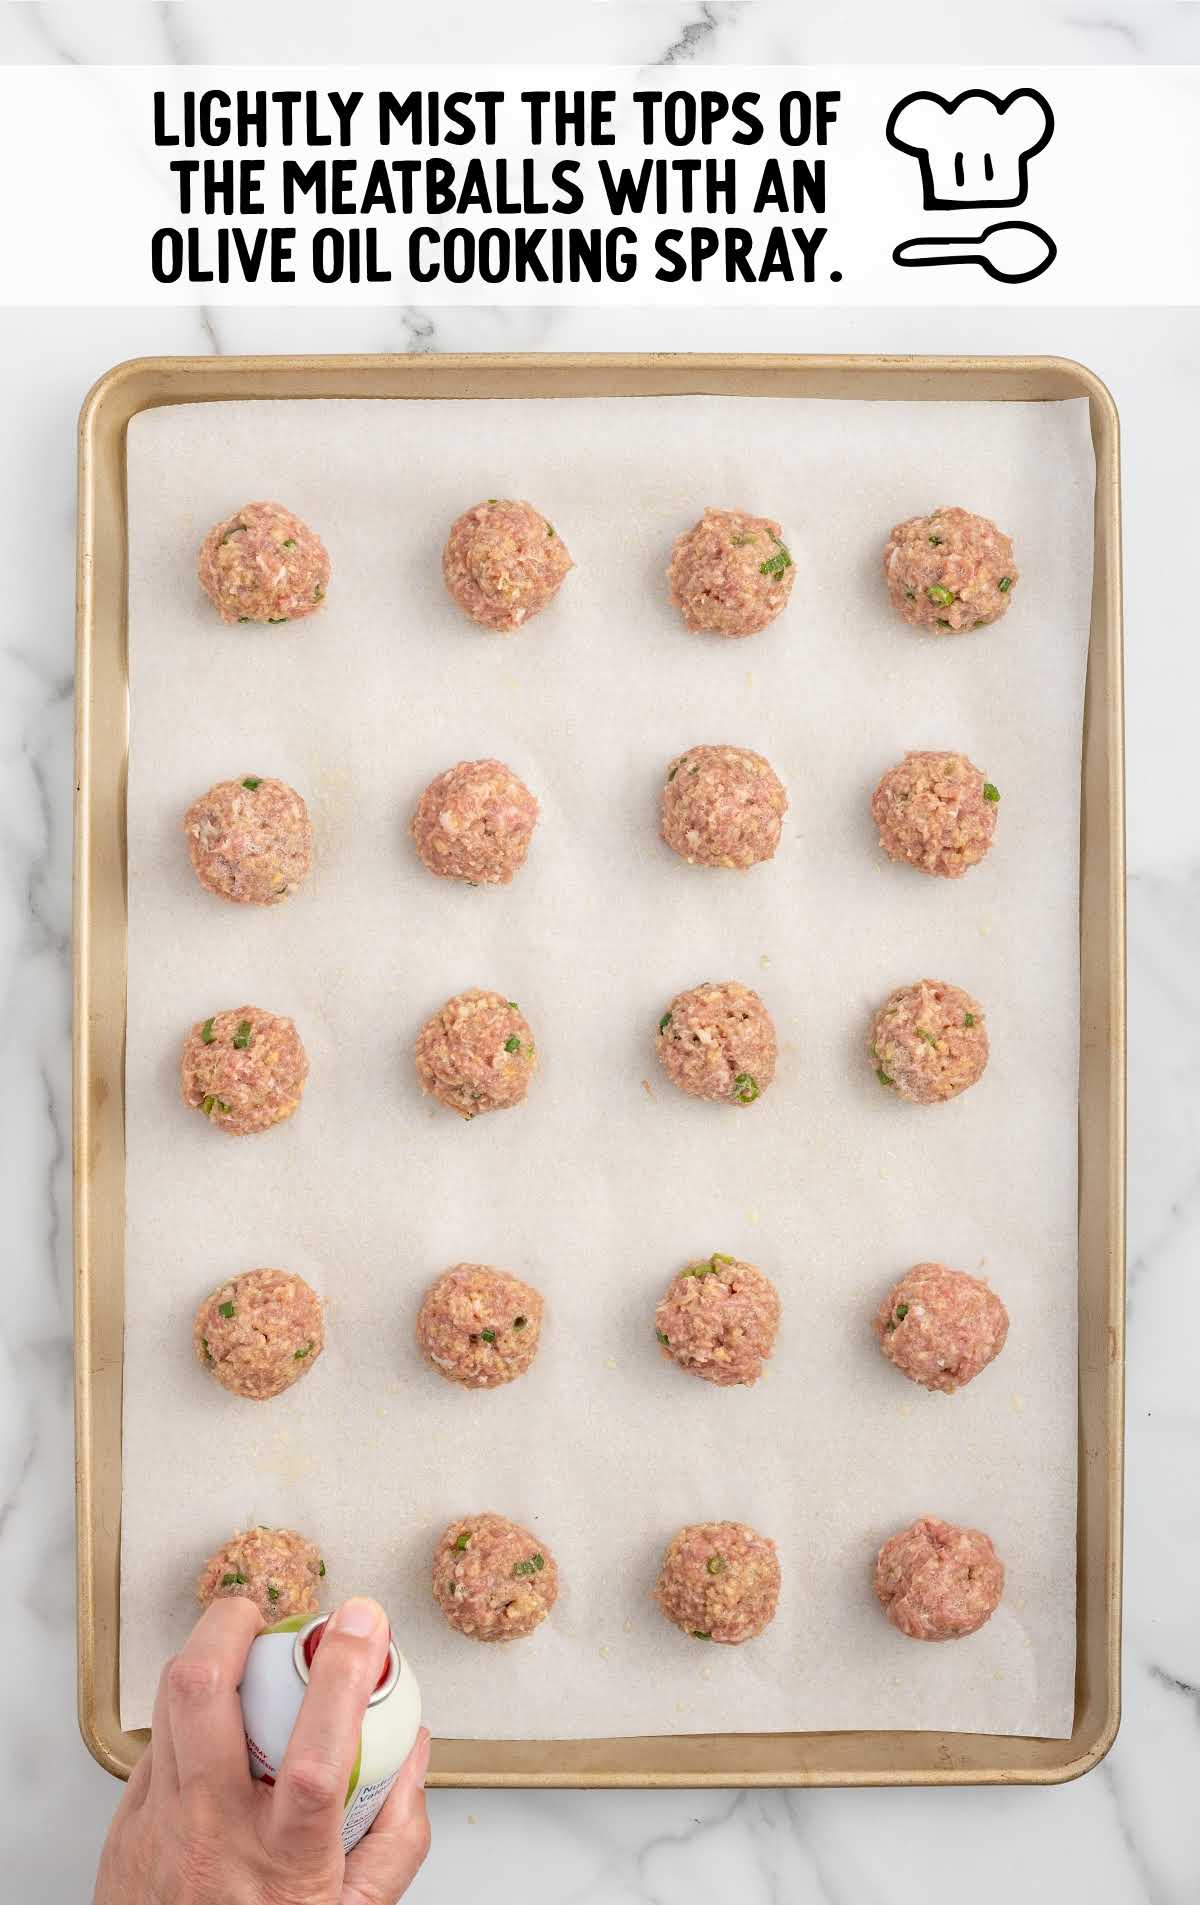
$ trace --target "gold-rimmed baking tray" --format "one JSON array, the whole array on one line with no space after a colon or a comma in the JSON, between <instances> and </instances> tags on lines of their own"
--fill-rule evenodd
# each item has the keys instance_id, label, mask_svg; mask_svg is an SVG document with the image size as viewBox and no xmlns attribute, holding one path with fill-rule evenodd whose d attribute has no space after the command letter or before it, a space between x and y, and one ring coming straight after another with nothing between
<instances>
[{"instance_id":1,"label":"gold-rimmed baking tray","mask_svg":"<svg viewBox=\"0 0 1200 1905\"><path fill-rule=\"evenodd\" d=\"M1118 421L1111 397L1091 371L1060 359L687 355L505 355L142 359L114 368L90 392L80 418L77 649L74 1086L79 1708L84 1741L103 1766L127 1776L148 1736L121 1729L118 1698L123 1300L126 915L125 797L128 739L125 434L130 417L156 405L244 399L577 397L694 394L920 401L1088 401L1096 465L1094 575L1084 717L1080 921L1081 1017L1079 1125L1079 1437L1077 1669L1074 1726L1070 1739L882 1731L651 1737L581 1741L437 1741L430 1783L489 1786L627 1786L1049 1783L1082 1774L1108 1750L1118 1726L1123 1373L1125 1077L1122 678Z\"/></svg>"}]
</instances>

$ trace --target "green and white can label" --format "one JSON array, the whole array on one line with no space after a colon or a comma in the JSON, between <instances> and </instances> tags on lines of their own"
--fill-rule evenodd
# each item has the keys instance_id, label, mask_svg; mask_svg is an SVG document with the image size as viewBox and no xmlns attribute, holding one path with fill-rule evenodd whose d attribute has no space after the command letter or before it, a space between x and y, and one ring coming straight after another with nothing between
<instances>
[{"instance_id":1,"label":"green and white can label","mask_svg":"<svg viewBox=\"0 0 1200 1905\"><path fill-rule=\"evenodd\" d=\"M274 1785L307 1687L311 1663L329 1616L296 1617L267 1629L253 1642L239 1690L252 1776ZM416 1741L421 1719L420 1693L414 1675L393 1639L389 1641L388 1659L364 1715L359 1751L347 1789L342 1826L342 1846L347 1853L370 1828Z\"/></svg>"}]
</instances>

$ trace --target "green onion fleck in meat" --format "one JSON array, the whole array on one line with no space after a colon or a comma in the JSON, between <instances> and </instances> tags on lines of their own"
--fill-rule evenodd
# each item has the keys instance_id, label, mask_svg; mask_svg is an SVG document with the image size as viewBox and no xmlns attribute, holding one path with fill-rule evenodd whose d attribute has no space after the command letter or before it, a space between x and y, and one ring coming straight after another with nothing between
<instances>
[{"instance_id":1,"label":"green onion fleck in meat","mask_svg":"<svg viewBox=\"0 0 1200 1905\"><path fill-rule=\"evenodd\" d=\"M775 553L760 564L760 575L772 577L782 574L788 567L792 566L792 559L787 549L777 538L773 538L777 545Z\"/></svg>"}]
</instances>

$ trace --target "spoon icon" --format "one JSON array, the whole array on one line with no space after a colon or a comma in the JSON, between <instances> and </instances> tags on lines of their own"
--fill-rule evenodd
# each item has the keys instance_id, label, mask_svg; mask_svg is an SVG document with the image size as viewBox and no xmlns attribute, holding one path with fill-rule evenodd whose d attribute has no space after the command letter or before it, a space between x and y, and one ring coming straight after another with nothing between
<instances>
[{"instance_id":1,"label":"spoon icon","mask_svg":"<svg viewBox=\"0 0 1200 1905\"><path fill-rule=\"evenodd\" d=\"M1007 283L1021 283L1041 275L1055 259L1058 249L1047 233L1038 226L1020 221L1003 221L986 227L977 237L927 237L908 240L894 248L893 259L898 265L913 267L977 264L992 278Z\"/></svg>"}]
</instances>

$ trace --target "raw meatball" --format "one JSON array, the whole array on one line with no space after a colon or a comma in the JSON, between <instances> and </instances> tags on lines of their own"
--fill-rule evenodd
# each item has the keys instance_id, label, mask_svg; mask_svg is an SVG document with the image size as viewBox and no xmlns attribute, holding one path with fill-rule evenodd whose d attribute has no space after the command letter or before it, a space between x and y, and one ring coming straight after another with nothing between
<instances>
[{"instance_id":1,"label":"raw meatball","mask_svg":"<svg viewBox=\"0 0 1200 1905\"><path fill-rule=\"evenodd\" d=\"M870 1053L880 1082L916 1104L930 1104L952 1099L978 1081L988 1063L989 1043L983 1008L964 990L943 982L924 980L893 992L876 1013L870 1032Z\"/></svg>"},{"instance_id":2,"label":"raw meatball","mask_svg":"<svg viewBox=\"0 0 1200 1905\"><path fill-rule=\"evenodd\" d=\"M664 1355L703 1379L720 1386L755 1383L773 1349L780 1317L780 1299L772 1282L759 1268L719 1253L706 1260L694 1262L676 1276L656 1310L656 1332Z\"/></svg>"},{"instance_id":3,"label":"raw meatball","mask_svg":"<svg viewBox=\"0 0 1200 1905\"><path fill-rule=\"evenodd\" d=\"M183 823L192 865L202 886L219 897L239 903L274 905L295 891L310 869L313 831L304 799L284 781L252 775L216 784L189 807Z\"/></svg>"},{"instance_id":4,"label":"raw meatball","mask_svg":"<svg viewBox=\"0 0 1200 1905\"><path fill-rule=\"evenodd\" d=\"M912 751L880 780L872 798L871 811L879 832L880 845L893 860L902 860L927 873L955 879L983 859L991 845L997 817L998 791L963 754Z\"/></svg>"},{"instance_id":5,"label":"raw meatball","mask_svg":"<svg viewBox=\"0 0 1200 1905\"><path fill-rule=\"evenodd\" d=\"M454 1520L439 1541L433 1561L433 1595L450 1625L462 1634L487 1643L508 1641L529 1635L548 1614L558 1596L558 1567L547 1547L519 1525L499 1515L486 1513Z\"/></svg>"},{"instance_id":6,"label":"raw meatball","mask_svg":"<svg viewBox=\"0 0 1200 1905\"><path fill-rule=\"evenodd\" d=\"M696 746L672 762L662 794L662 837L687 862L712 867L745 869L772 858L777 848L788 803L787 793L766 758L750 750L729 746Z\"/></svg>"},{"instance_id":7,"label":"raw meatball","mask_svg":"<svg viewBox=\"0 0 1200 1905\"><path fill-rule=\"evenodd\" d=\"M319 1610L320 1584L326 1569L316 1545L292 1530L258 1527L234 1536L204 1566L197 1583L197 1597L205 1608L216 1598L246 1598L252 1600L268 1625L293 1617L313 1615Z\"/></svg>"},{"instance_id":8,"label":"raw meatball","mask_svg":"<svg viewBox=\"0 0 1200 1905\"><path fill-rule=\"evenodd\" d=\"M719 984L708 983L678 995L660 1020L656 1043L658 1055L672 1082L691 1095L735 1105L752 1104L773 1081L777 1055L776 1033L768 1011L756 992L734 981Z\"/></svg>"},{"instance_id":9,"label":"raw meatball","mask_svg":"<svg viewBox=\"0 0 1200 1905\"><path fill-rule=\"evenodd\" d=\"M882 558L891 603L908 624L958 633L999 620L1007 611L1019 573L1014 561L1012 540L988 520L956 506L898 524L892 531Z\"/></svg>"},{"instance_id":10,"label":"raw meatball","mask_svg":"<svg viewBox=\"0 0 1200 1905\"><path fill-rule=\"evenodd\" d=\"M675 541L667 573L670 600L679 610L687 628L694 632L711 632L726 638L742 638L763 629L786 607L795 577L795 568L778 523L740 511L708 508L699 522Z\"/></svg>"},{"instance_id":11,"label":"raw meatball","mask_svg":"<svg viewBox=\"0 0 1200 1905\"><path fill-rule=\"evenodd\" d=\"M485 628L506 633L512 632L551 603L574 561L552 525L528 502L492 499L464 512L452 525L443 554L443 574L448 593L469 618Z\"/></svg>"},{"instance_id":12,"label":"raw meatball","mask_svg":"<svg viewBox=\"0 0 1200 1905\"><path fill-rule=\"evenodd\" d=\"M524 1099L537 1061L532 1031L516 1004L491 991L473 988L451 998L422 1028L415 1046L415 1062L422 1089L467 1120L488 1112L513 1107Z\"/></svg>"},{"instance_id":13,"label":"raw meatball","mask_svg":"<svg viewBox=\"0 0 1200 1905\"><path fill-rule=\"evenodd\" d=\"M421 859L432 873L473 884L508 884L524 863L539 813L537 798L506 765L493 759L461 763L436 777L423 792L410 827Z\"/></svg>"},{"instance_id":14,"label":"raw meatball","mask_svg":"<svg viewBox=\"0 0 1200 1905\"><path fill-rule=\"evenodd\" d=\"M249 1005L219 1013L193 1026L184 1043L181 1066L181 1089L185 1104L202 1112L213 1125L233 1135L257 1134L290 1117L299 1106L308 1072L308 1058L293 1021Z\"/></svg>"},{"instance_id":15,"label":"raw meatball","mask_svg":"<svg viewBox=\"0 0 1200 1905\"><path fill-rule=\"evenodd\" d=\"M979 1530L958 1527L927 1515L884 1543L875 1566L875 1591L888 1620L909 1638L927 1641L944 1641L969 1635L985 1624L1001 1601L1005 1571L989 1537Z\"/></svg>"},{"instance_id":16,"label":"raw meatball","mask_svg":"<svg viewBox=\"0 0 1200 1905\"><path fill-rule=\"evenodd\" d=\"M780 1587L780 1567L774 1542L739 1522L694 1524L678 1531L666 1549L656 1589L658 1604L669 1621L694 1638L738 1645L761 1634L775 1615Z\"/></svg>"},{"instance_id":17,"label":"raw meatball","mask_svg":"<svg viewBox=\"0 0 1200 1905\"><path fill-rule=\"evenodd\" d=\"M904 1273L878 1310L874 1325L883 1355L904 1374L930 1390L952 1393L972 1380L1002 1351L1010 1324L1005 1306L984 1280L938 1263L921 1263Z\"/></svg>"},{"instance_id":18,"label":"raw meatball","mask_svg":"<svg viewBox=\"0 0 1200 1905\"><path fill-rule=\"evenodd\" d=\"M280 623L302 619L315 612L325 597L330 577L330 558L316 533L284 507L271 501L250 503L208 532L198 556L199 581L225 623Z\"/></svg>"},{"instance_id":19,"label":"raw meatball","mask_svg":"<svg viewBox=\"0 0 1200 1905\"><path fill-rule=\"evenodd\" d=\"M199 1306L193 1332L197 1356L223 1386L236 1395L255 1400L270 1399L289 1387L313 1366L324 1346L323 1306L319 1297L302 1278L276 1268L251 1270L222 1284Z\"/></svg>"},{"instance_id":20,"label":"raw meatball","mask_svg":"<svg viewBox=\"0 0 1200 1905\"><path fill-rule=\"evenodd\" d=\"M538 1348L543 1305L541 1294L509 1273L479 1264L460 1263L439 1276L425 1296L416 1325L417 1344L428 1361L447 1379L471 1388L492 1388L511 1381L529 1369Z\"/></svg>"}]
</instances>

